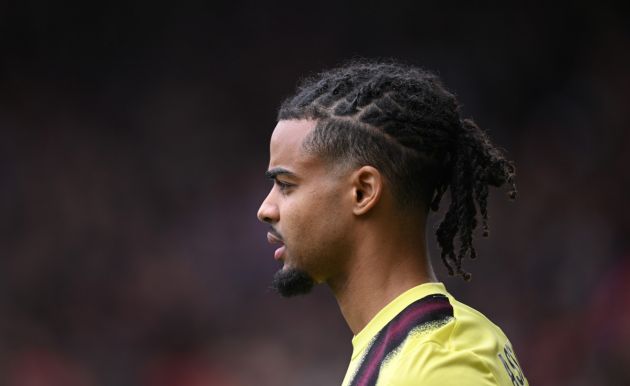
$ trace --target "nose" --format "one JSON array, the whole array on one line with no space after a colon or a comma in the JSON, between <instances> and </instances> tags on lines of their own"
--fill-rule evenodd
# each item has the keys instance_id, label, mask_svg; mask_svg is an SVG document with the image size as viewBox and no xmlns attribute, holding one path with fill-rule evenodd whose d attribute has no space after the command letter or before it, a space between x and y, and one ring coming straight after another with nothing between
<instances>
[{"instance_id":1,"label":"nose","mask_svg":"<svg viewBox=\"0 0 630 386\"><path fill-rule=\"evenodd\" d=\"M278 222L279 218L279 211L277 205L271 201L272 191L269 194L262 203L257 213L257 218L258 216L259 221L268 223L272 224Z\"/></svg>"}]
</instances>

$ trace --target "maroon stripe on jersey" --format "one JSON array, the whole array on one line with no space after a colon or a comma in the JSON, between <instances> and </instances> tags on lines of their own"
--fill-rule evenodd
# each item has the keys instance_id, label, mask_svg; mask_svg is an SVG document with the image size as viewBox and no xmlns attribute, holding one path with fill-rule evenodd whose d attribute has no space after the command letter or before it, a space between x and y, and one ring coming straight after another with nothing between
<instances>
[{"instance_id":1,"label":"maroon stripe on jersey","mask_svg":"<svg viewBox=\"0 0 630 386\"><path fill-rule=\"evenodd\" d=\"M379 332L370 347L362 362L359 366L350 385L355 386L374 386L377 382L381 366L384 359L401 345L412 330L419 327L440 327L453 318L453 309L449 302L447 297L441 294L433 294L418 300L410 305L402 311Z\"/></svg>"}]
</instances>

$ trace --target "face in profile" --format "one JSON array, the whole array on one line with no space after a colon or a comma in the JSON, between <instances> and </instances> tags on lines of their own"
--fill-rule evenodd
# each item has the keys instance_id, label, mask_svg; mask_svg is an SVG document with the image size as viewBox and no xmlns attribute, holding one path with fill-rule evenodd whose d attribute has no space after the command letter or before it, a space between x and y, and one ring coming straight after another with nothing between
<instances>
[{"instance_id":1,"label":"face in profile","mask_svg":"<svg viewBox=\"0 0 630 386\"><path fill-rule=\"evenodd\" d=\"M272 135L270 143L270 161L266 175L273 180L273 186L258 210L258 219L270 225L267 236L269 242L277 246L273 257L283 265L274 277L273 286L282 296L291 296L309 292L314 284L328 281L341 273L343 266L343 257L347 251L347 229L352 218L347 202L352 193L348 186L348 174L329 164L316 155L306 152L302 145L317 123L312 120L285 120L278 123Z\"/></svg>"}]
</instances>

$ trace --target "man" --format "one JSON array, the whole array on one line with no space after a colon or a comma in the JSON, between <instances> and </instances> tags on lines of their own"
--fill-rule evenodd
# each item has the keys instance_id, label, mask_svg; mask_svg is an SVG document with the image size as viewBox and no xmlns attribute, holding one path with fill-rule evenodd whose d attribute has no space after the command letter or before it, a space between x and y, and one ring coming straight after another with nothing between
<instances>
[{"instance_id":1,"label":"man","mask_svg":"<svg viewBox=\"0 0 630 386\"><path fill-rule=\"evenodd\" d=\"M274 278L274 286L284 297L307 293L315 283L326 283L333 291L343 315L354 335L352 359L342 385L528 385L510 343L501 330L478 312L454 299L436 279L427 251L425 234L427 214L436 209L444 193L450 190L450 205L437 233L443 261L450 273L471 279L461 266L463 257L476 258L471 238L480 215L484 235L487 235L487 207L488 186L511 185L510 197L515 198L514 168L490 142L486 134L470 120L461 120L456 98L443 88L436 76L420 69L391 62L362 61L350 63L304 81L295 95L282 104L270 144L270 161L267 175L275 184L259 209L258 219L269 224L268 241L280 244L273 257L284 265ZM459 239L457 251L453 240Z\"/></svg>"}]
</instances>

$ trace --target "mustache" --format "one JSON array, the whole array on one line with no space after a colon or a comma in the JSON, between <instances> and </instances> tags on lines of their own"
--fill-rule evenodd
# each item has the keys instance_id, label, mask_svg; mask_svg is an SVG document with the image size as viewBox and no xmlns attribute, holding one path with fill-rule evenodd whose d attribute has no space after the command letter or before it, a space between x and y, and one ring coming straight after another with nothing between
<instances>
[{"instance_id":1,"label":"mustache","mask_svg":"<svg viewBox=\"0 0 630 386\"><path fill-rule=\"evenodd\" d=\"M268 232L276 238L283 242L284 242L282 235L276 229L271 226L270 227Z\"/></svg>"}]
</instances>

